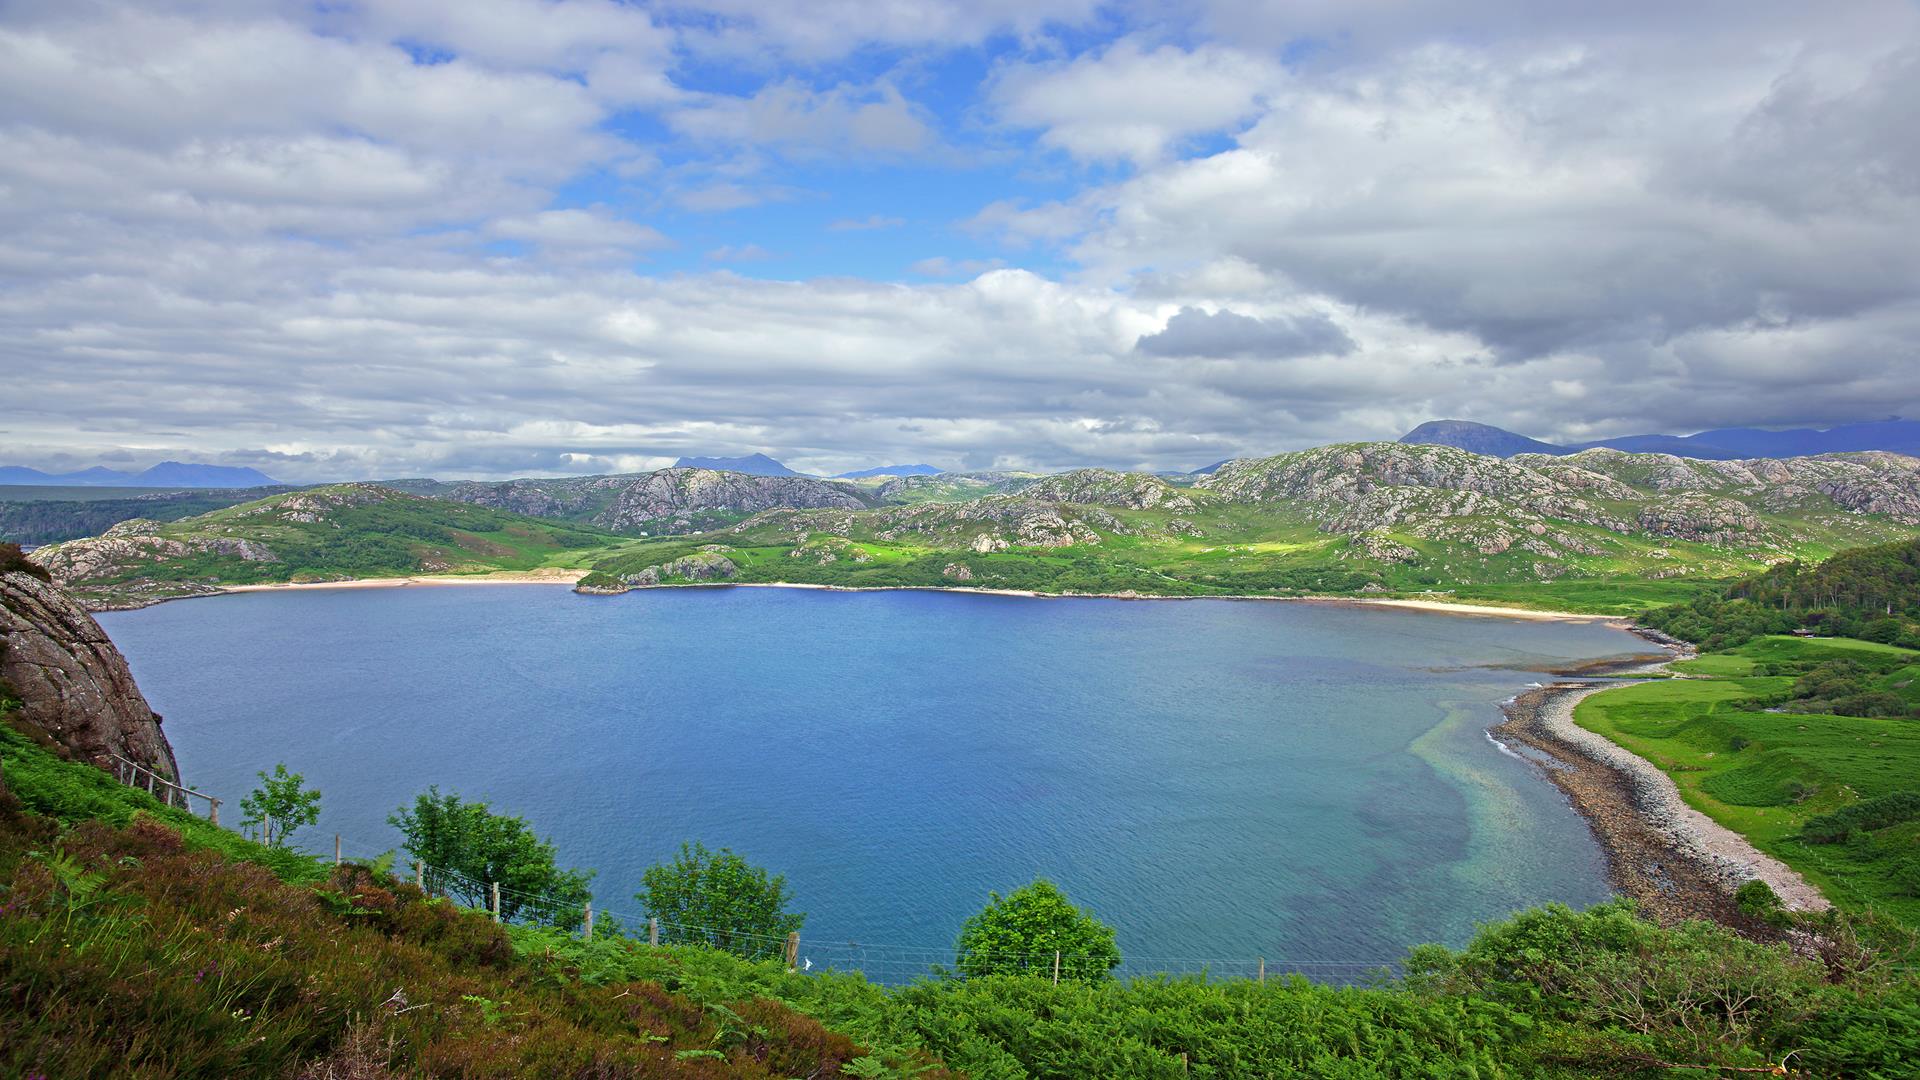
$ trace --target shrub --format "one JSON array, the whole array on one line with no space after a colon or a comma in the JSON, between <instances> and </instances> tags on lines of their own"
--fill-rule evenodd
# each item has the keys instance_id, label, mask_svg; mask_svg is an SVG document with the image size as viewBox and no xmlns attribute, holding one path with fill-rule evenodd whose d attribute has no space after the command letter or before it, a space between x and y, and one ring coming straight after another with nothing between
<instances>
[{"instance_id":1,"label":"shrub","mask_svg":"<svg viewBox=\"0 0 1920 1080\"><path fill-rule=\"evenodd\" d=\"M539 838L523 818L492 812L486 802L463 802L456 793L440 794L435 787L418 796L412 809L401 807L387 820L405 835L405 849L420 861L442 872L433 881L437 888L475 907L488 905L491 883L500 884L500 914L505 919L515 918L532 905L539 905L540 918L568 927L578 925L589 900L591 873L557 868L554 845Z\"/></svg>"},{"instance_id":2,"label":"shrub","mask_svg":"<svg viewBox=\"0 0 1920 1080\"><path fill-rule=\"evenodd\" d=\"M956 946L956 968L967 976L1016 973L1051 975L1057 969L1061 979L1090 980L1106 979L1121 960L1113 929L1071 903L1065 894L1051 882L1040 878L1004 897L993 892L986 907L965 921Z\"/></svg>"},{"instance_id":3,"label":"shrub","mask_svg":"<svg viewBox=\"0 0 1920 1080\"><path fill-rule=\"evenodd\" d=\"M1861 801L1827 813L1808 818L1801 827L1801 838L1809 843L1831 844L1848 842L1857 832L1877 830L1920 818L1920 792L1901 791Z\"/></svg>"},{"instance_id":4,"label":"shrub","mask_svg":"<svg viewBox=\"0 0 1920 1080\"><path fill-rule=\"evenodd\" d=\"M674 942L703 944L748 958L778 956L784 951L786 936L800 930L806 914L786 911L789 900L784 875L772 875L725 848L712 852L700 842L683 843L675 860L649 867L644 873L642 888L635 896L647 916L661 920L663 936Z\"/></svg>"}]
</instances>

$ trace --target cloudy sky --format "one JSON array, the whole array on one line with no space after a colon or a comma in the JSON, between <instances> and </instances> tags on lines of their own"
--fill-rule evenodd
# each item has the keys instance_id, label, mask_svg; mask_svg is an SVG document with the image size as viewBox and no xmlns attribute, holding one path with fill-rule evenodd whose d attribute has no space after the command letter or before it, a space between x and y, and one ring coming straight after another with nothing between
<instances>
[{"instance_id":1,"label":"cloudy sky","mask_svg":"<svg viewBox=\"0 0 1920 1080\"><path fill-rule=\"evenodd\" d=\"M706 0L651 4L593 0L0 0L0 460L60 469L183 458L253 465L283 479L554 474L656 468L679 454L768 452L798 467L829 472L869 465L1192 468L1223 457L1397 434L1428 417L1475 418L1551 439L1920 415L1920 13L1909 0L1410 4L1373 0Z\"/></svg>"}]
</instances>

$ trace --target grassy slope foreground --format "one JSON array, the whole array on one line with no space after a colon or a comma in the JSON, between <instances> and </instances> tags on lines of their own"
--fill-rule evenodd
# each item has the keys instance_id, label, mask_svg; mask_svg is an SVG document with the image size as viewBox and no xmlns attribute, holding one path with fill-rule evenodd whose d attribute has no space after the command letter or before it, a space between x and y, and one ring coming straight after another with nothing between
<instances>
[{"instance_id":1,"label":"grassy slope foreground","mask_svg":"<svg viewBox=\"0 0 1920 1080\"><path fill-rule=\"evenodd\" d=\"M1722 1065L1760 1072L1784 1060L1792 1075L1895 1078L1920 1061L1920 986L1909 967L1911 945L1892 937L1867 950L1851 930L1822 957L1801 957L1703 923L1660 929L1615 903L1581 913L1550 907L1485 927L1465 951L1426 946L1410 953L1405 980L1343 989L1295 981L1152 979L1055 984L1042 977L937 978L893 989L850 975L807 975L697 947L659 948L604 934L591 942L541 927L501 927L366 866L334 867L256 845L165 807L88 766L62 760L0 722L8 794L0 795L0 1072L8 1075L182 1077L828 1076L1125 1077L1499 1078L1718 1075Z\"/></svg>"},{"instance_id":2,"label":"grassy slope foreground","mask_svg":"<svg viewBox=\"0 0 1920 1080\"><path fill-rule=\"evenodd\" d=\"M1795 558L1822 558L1841 548L1912 535L1920 526L1920 461L1888 454L1833 455L1782 462L1710 462L1597 450L1562 458L1499 460L1445 447L1354 443L1231 463L1188 487L1147 475L1081 469L962 501L929 501L871 509L771 510L718 533L647 541L597 564L584 586L607 591L648 584L708 581L788 582L863 587L959 585L1054 592L1134 592L1151 596L1450 591L1460 597L1622 614L1684 599L1707 586Z\"/></svg>"},{"instance_id":3,"label":"grassy slope foreground","mask_svg":"<svg viewBox=\"0 0 1920 1080\"><path fill-rule=\"evenodd\" d=\"M420 497L369 484L342 484L282 494L167 523L136 519L118 524L101 537L45 547L32 556L78 597L96 606L114 606L209 592L222 585L336 580L428 573L453 574L579 566L616 548L623 539L601 530L553 522L504 511Z\"/></svg>"}]
</instances>

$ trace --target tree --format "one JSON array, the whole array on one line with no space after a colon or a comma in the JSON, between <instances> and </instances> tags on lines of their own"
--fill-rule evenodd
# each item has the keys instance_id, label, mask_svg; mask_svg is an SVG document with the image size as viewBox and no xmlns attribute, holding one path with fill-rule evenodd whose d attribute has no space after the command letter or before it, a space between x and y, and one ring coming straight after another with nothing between
<instances>
[{"instance_id":1,"label":"tree","mask_svg":"<svg viewBox=\"0 0 1920 1080\"><path fill-rule=\"evenodd\" d=\"M314 823L318 819L321 794L318 790L305 790L303 774L288 773L284 763L278 763L270 776L266 771L257 772L263 784L244 798L241 804L243 824L261 828L266 843L273 846L285 844L297 829Z\"/></svg>"},{"instance_id":2,"label":"tree","mask_svg":"<svg viewBox=\"0 0 1920 1080\"><path fill-rule=\"evenodd\" d=\"M400 807L387 821L403 833L407 852L437 872L430 884L473 908L488 906L492 883L501 885L501 917L509 920L524 914L537 915L542 922L570 928L581 923L584 905L591 900L591 873L556 867L554 844L539 838L523 818L492 812L486 802L463 802L456 793L441 794L432 786L410 808Z\"/></svg>"},{"instance_id":3,"label":"tree","mask_svg":"<svg viewBox=\"0 0 1920 1080\"><path fill-rule=\"evenodd\" d=\"M1058 954L1060 978L1093 981L1105 979L1121 960L1113 929L1071 903L1067 896L1051 882L1041 878L1005 896L991 892L988 905L965 922L958 939L956 965L962 974L969 976L1023 972L1051 977Z\"/></svg>"},{"instance_id":4,"label":"tree","mask_svg":"<svg viewBox=\"0 0 1920 1080\"><path fill-rule=\"evenodd\" d=\"M786 911L789 900L784 874L772 876L726 848L713 852L697 841L683 844L674 861L652 865L644 872L642 889L635 895L646 915L660 920L663 940L703 944L752 959L780 955L787 935L800 930L806 914Z\"/></svg>"}]
</instances>

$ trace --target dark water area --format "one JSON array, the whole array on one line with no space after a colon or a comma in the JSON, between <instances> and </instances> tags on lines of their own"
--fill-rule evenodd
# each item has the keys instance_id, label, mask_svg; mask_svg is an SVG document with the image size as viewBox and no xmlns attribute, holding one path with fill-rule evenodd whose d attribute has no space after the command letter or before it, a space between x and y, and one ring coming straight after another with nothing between
<instances>
[{"instance_id":1,"label":"dark water area","mask_svg":"<svg viewBox=\"0 0 1920 1080\"><path fill-rule=\"evenodd\" d=\"M819 964L863 962L883 978L946 959L962 920L988 898L1045 875L1116 928L1129 970L1252 972L1255 958L1339 978L1421 941L1463 942L1476 923L1552 899L1584 906L1607 896L1602 855L1587 828L1537 768L1487 738L1499 705L1556 666L1639 650L1637 640L1601 623L1524 621L1339 604L1200 601L1048 600L938 592L849 593L759 588L654 590L590 599L556 586L470 586L235 594L101 616L164 723L190 784L226 799L231 816L261 770L283 761L324 793L322 820L297 839L319 852L340 832L350 854L372 855L399 843L385 817L430 784L528 818L568 865L596 869L596 907L631 914L641 871L691 838L734 849L788 878Z\"/></svg>"}]
</instances>

